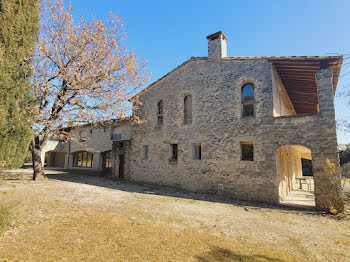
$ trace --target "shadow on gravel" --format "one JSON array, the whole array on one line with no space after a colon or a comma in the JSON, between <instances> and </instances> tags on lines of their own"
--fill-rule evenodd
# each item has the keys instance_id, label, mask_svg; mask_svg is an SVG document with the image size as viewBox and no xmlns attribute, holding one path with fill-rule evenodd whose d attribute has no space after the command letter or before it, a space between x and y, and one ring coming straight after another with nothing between
<instances>
[{"instance_id":1,"label":"shadow on gravel","mask_svg":"<svg viewBox=\"0 0 350 262\"><path fill-rule=\"evenodd\" d=\"M47 171L47 177L50 179L85 184L123 191L135 193L156 195L180 198L204 201L222 203L238 205L243 207L247 212L250 209L275 209L288 211L292 210L299 211L303 211L309 214L319 215L321 213L310 207L304 207L276 205L244 201L217 195L190 192L186 190L169 187L124 180L112 180L107 178L99 177L90 172L91 173L85 172L83 174L78 171Z\"/></svg>"},{"instance_id":2,"label":"shadow on gravel","mask_svg":"<svg viewBox=\"0 0 350 262\"><path fill-rule=\"evenodd\" d=\"M261 255L248 255L238 254L231 251L230 250L218 247L212 246L211 248L210 246L210 251L204 253L196 257L198 261L202 262L221 261L263 261L282 262L287 260L282 260L278 258L274 258L269 256Z\"/></svg>"}]
</instances>

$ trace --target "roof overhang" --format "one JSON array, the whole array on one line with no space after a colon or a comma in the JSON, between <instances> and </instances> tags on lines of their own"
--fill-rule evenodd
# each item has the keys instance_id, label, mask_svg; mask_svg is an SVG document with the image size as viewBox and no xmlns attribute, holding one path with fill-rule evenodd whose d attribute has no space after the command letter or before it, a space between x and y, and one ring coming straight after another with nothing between
<instances>
[{"instance_id":1,"label":"roof overhang","mask_svg":"<svg viewBox=\"0 0 350 262\"><path fill-rule=\"evenodd\" d=\"M330 68L333 73L333 91L335 92L338 80L343 59L343 56L321 56L317 57L311 57L271 58L269 59L278 73L283 84L293 104L297 114L317 112L318 97L317 92L317 86L315 74L321 69L325 69Z\"/></svg>"}]
</instances>

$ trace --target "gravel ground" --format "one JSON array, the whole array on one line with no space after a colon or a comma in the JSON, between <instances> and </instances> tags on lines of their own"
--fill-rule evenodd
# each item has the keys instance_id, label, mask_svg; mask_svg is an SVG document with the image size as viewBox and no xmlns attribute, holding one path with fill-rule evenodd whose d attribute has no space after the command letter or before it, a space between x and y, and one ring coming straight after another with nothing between
<instances>
[{"instance_id":1,"label":"gravel ground","mask_svg":"<svg viewBox=\"0 0 350 262\"><path fill-rule=\"evenodd\" d=\"M286 208L266 205L235 201L222 197L190 193L168 188L164 188L122 181L112 181L107 179L85 175L56 171L49 171L49 180L41 182L32 182L24 173L19 180L3 180L0 184L0 192L3 197L17 201L16 221L0 240L0 246L10 246L15 236L20 236L24 230L34 224L39 224L49 216L55 216L55 204L61 207L61 202L74 207L87 207L120 215L134 221L144 221L156 224L173 226L185 230L191 230L208 233L218 237L223 237L252 246L267 246L272 250L295 255L303 260L338 261L350 261L350 221L335 219L327 215L317 213L311 210L294 210ZM57 212L65 212L60 208Z\"/></svg>"}]
</instances>

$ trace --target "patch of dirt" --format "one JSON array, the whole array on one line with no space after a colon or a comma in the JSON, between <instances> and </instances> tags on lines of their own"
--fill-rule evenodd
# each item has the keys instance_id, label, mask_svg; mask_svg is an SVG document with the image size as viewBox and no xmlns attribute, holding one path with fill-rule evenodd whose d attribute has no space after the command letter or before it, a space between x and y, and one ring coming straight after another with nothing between
<instances>
[{"instance_id":1,"label":"patch of dirt","mask_svg":"<svg viewBox=\"0 0 350 262\"><path fill-rule=\"evenodd\" d=\"M11 261L68 261L81 260L96 261L141 260L156 261L236 261L296 261L319 260L350 261L350 222L345 220L336 220L311 211L297 211L256 204L233 201L222 197L196 194L171 189L120 181L114 181L86 175L61 172L51 172L47 181L35 182L28 180L5 180L0 185L0 198L9 199L15 202L16 217L11 229L0 238L0 259L7 259Z\"/></svg>"}]
</instances>

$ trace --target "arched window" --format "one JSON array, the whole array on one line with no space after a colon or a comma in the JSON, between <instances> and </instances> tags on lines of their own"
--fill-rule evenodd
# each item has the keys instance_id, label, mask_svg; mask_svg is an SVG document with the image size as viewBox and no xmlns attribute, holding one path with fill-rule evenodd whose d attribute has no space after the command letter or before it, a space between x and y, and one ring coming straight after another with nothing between
<instances>
[{"instance_id":1,"label":"arched window","mask_svg":"<svg viewBox=\"0 0 350 262\"><path fill-rule=\"evenodd\" d=\"M184 124L191 124L192 122L192 96L190 95L186 95L184 99Z\"/></svg>"},{"instance_id":2,"label":"arched window","mask_svg":"<svg viewBox=\"0 0 350 262\"><path fill-rule=\"evenodd\" d=\"M163 100L160 100L157 105L157 120L158 126L162 126L163 124Z\"/></svg>"},{"instance_id":3,"label":"arched window","mask_svg":"<svg viewBox=\"0 0 350 262\"><path fill-rule=\"evenodd\" d=\"M251 84L245 84L242 88L242 117L249 117L254 116L254 86Z\"/></svg>"},{"instance_id":4,"label":"arched window","mask_svg":"<svg viewBox=\"0 0 350 262\"><path fill-rule=\"evenodd\" d=\"M81 152L77 152L73 153L73 167L87 167L91 168L92 167L93 159L93 153L91 152L83 151L79 151Z\"/></svg>"}]
</instances>

